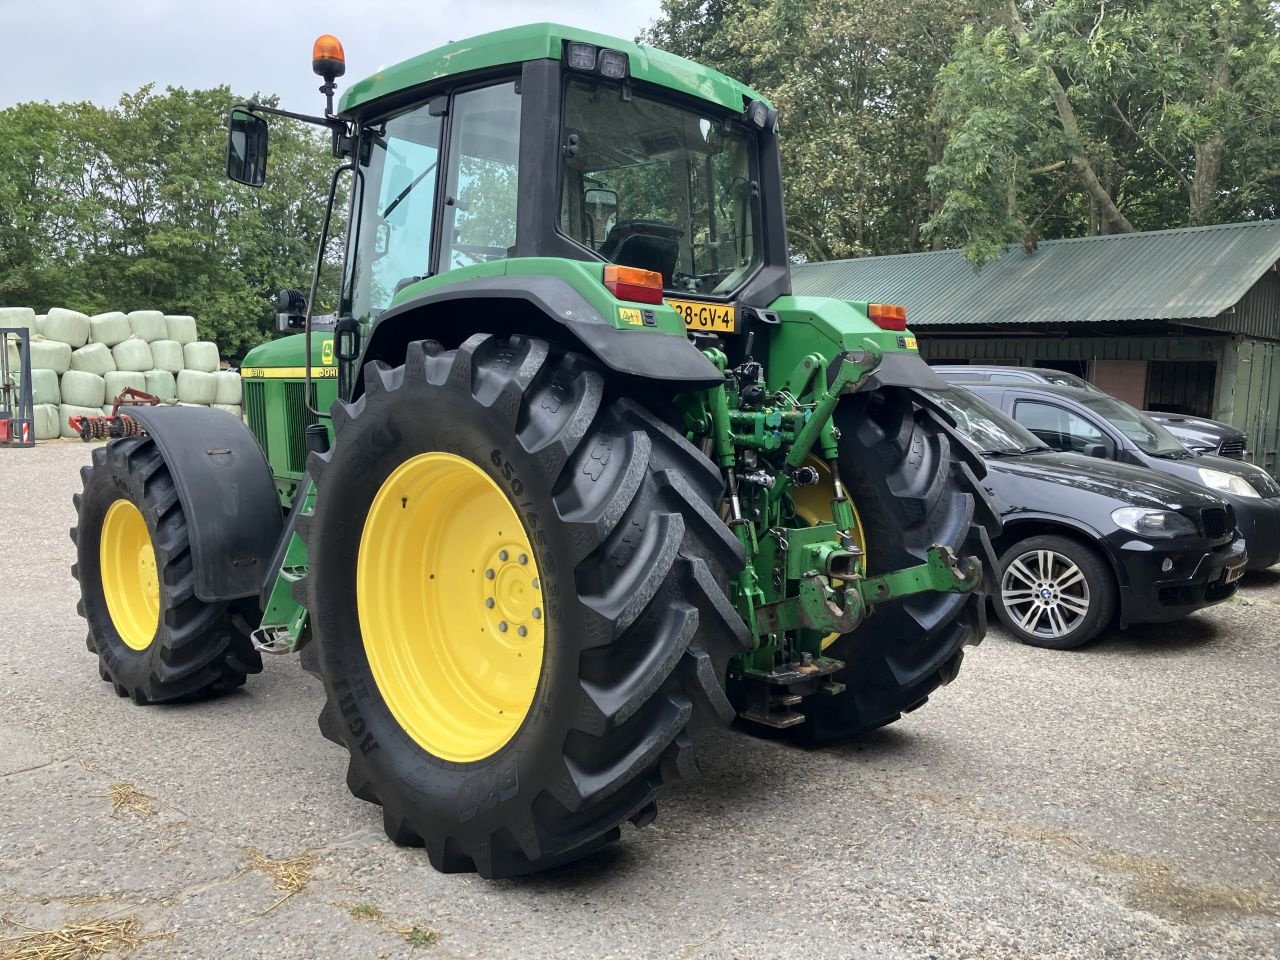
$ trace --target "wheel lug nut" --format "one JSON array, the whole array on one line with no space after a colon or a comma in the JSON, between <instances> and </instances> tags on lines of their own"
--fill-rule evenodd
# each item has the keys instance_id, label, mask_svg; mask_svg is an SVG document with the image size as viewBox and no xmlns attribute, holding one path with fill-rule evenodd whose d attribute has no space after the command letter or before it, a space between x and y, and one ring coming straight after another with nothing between
<instances>
[{"instance_id":1,"label":"wheel lug nut","mask_svg":"<svg viewBox=\"0 0 1280 960\"><path fill-rule=\"evenodd\" d=\"M494 608L495 604L495 599L491 597L486 599L486 607L490 609Z\"/></svg>"},{"instance_id":2,"label":"wheel lug nut","mask_svg":"<svg viewBox=\"0 0 1280 960\"><path fill-rule=\"evenodd\" d=\"M532 616L536 619L541 619L541 612L540 608L535 607L532 611Z\"/></svg>"},{"instance_id":3,"label":"wheel lug nut","mask_svg":"<svg viewBox=\"0 0 1280 960\"><path fill-rule=\"evenodd\" d=\"M526 627L522 625L518 628L517 632L519 636L523 637L527 636L528 631Z\"/></svg>"},{"instance_id":4,"label":"wheel lug nut","mask_svg":"<svg viewBox=\"0 0 1280 960\"><path fill-rule=\"evenodd\" d=\"M518 564L525 565L528 561L528 557L524 554L520 554L518 558Z\"/></svg>"},{"instance_id":5,"label":"wheel lug nut","mask_svg":"<svg viewBox=\"0 0 1280 960\"><path fill-rule=\"evenodd\" d=\"M532 587L536 589L540 587L540 582L538 578L534 578L532 581Z\"/></svg>"},{"instance_id":6,"label":"wheel lug nut","mask_svg":"<svg viewBox=\"0 0 1280 960\"><path fill-rule=\"evenodd\" d=\"M504 549L499 552L498 556L500 561L506 562L509 556L508 551Z\"/></svg>"},{"instance_id":7,"label":"wheel lug nut","mask_svg":"<svg viewBox=\"0 0 1280 960\"><path fill-rule=\"evenodd\" d=\"M508 628L508 625L506 621L501 621L498 626L499 632L507 632Z\"/></svg>"},{"instance_id":8,"label":"wheel lug nut","mask_svg":"<svg viewBox=\"0 0 1280 960\"><path fill-rule=\"evenodd\" d=\"M486 578L491 580L495 578L495 570L491 569L486 569L485 574Z\"/></svg>"}]
</instances>

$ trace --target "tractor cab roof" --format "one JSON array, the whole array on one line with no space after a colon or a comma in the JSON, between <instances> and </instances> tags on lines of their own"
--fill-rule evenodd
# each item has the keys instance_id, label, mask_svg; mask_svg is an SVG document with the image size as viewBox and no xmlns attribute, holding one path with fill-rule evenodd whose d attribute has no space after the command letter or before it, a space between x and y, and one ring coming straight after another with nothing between
<instances>
[{"instance_id":1,"label":"tractor cab roof","mask_svg":"<svg viewBox=\"0 0 1280 960\"><path fill-rule=\"evenodd\" d=\"M450 43L380 70L348 87L340 102L340 113L353 118L369 112L366 108L385 97L444 78L540 59L561 59L566 41L577 41L624 52L629 58L630 77L717 104L736 112L752 99L765 99L750 88L717 71L662 50L623 39L553 23L539 23L505 29Z\"/></svg>"}]
</instances>

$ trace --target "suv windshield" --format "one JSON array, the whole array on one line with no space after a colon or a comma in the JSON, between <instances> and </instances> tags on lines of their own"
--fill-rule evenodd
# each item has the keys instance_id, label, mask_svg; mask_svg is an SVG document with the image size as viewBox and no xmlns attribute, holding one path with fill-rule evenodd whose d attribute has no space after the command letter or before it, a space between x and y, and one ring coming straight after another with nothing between
<instances>
[{"instance_id":1,"label":"suv windshield","mask_svg":"<svg viewBox=\"0 0 1280 960\"><path fill-rule=\"evenodd\" d=\"M955 420L959 431L984 455L998 456L1050 449L1028 430L986 401L967 390L956 388L923 391Z\"/></svg>"},{"instance_id":2,"label":"suv windshield","mask_svg":"<svg viewBox=\"0 0 1280 960\"><path fill-rule=\"evenodd\" d=\"M714 295L728 295L748 277L759 263L759 193L754 170L754 141L743 126L731 120L668 104L636 92L624 100L619 88L574 80L567 87L559 231L608 261L659 272L667 289Z\"/></svg>"},{"instance_id":3,"label":"suv windshield","mask_svg":"<svg viewBox=\"0 0 1280 960\"><path fill-rule=\"evenodd\" d=\"M1165 428L1131 406L1108 395L1091 393L1074 398L1080 403L1103 417L1128 438L1142 451L1152 456L1177 458L1189 454L1188 450Z\"/></svg>"}]
</instances>

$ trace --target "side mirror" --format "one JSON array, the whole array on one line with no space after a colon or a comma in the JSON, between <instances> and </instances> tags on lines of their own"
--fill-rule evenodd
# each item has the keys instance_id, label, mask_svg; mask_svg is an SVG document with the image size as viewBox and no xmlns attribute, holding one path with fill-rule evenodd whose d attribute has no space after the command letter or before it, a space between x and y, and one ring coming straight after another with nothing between
<instances>
[{"instance_id":1,"label":"side mirror","mask_svg":"<svg viewBox=\"0 0 1280 960\"><path fill-rule=\"evenodd\" d=\"M227 176L233 181L255 187L261 186L265 180L268 150L268 125L265 119L240 108L236 108L231 111L228 129Z\"/></svg>"},{"instance_id":2,"label":"side mirror","mask_svg":"<svg viewBox=\"0 0 1280 960\"><path fill-rule=\"evenodd\" d=\"M1104 443L1087 443L1083 448L1082 452L1084 456L1102 459L1106 459L1108 455L1107 447Z\"/></svg>"}]
</instances>

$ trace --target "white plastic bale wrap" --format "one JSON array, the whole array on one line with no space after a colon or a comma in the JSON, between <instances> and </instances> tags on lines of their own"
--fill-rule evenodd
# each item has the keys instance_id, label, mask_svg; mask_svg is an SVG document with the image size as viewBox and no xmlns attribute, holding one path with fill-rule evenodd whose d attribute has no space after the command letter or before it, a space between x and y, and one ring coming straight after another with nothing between
<instances>
[{"instance_id":1,"label":"white plastic bale wrap","mask_svg":"<svg viewBox=\"0 0 1280 960\"><path fill-rule=\"evenodd\" d=\"M61 377L60 392L61 399L64 404L85 407L100 407L106 400L106 387L104 377L91 372L72 370Z\"/></svg>"},{"instance_id":2,"label":"white plastic bale wrap","mask_svg":"<svg viewBox=\"0 0 1280 960\"><path fill-rule=\"evenodd\" d=\"M76 416L85 417L102 417L102 406L82 406L64 403L59 406L59 424L60 436L66 438L79 438L79 433L71 427L68 421L70 417Z\"/></svg>"},{"instance_id":3,"label":"white plastic bale wrap","mask_svg":"<svg viewBox=\"0 0 1280 960\"><path fill-rule=\"evenodd\" d=\"M229 371L220 371L214 374L217 386L215 399L214 403L218 405L240 405L242 401L242 384L240 374Z\"/></svg>"},{"instance_id":4,"label":"white plastic bale wrap","mask_svg":"<svg viewBox=\"0 0 1280 960\"><path fill-rule=\"evenodd\" d=\"M147 379L145 374L141 372L125 371L115 371L104 374L105 390L106 390L104 403L112 403L116 397L120 396L125 388L130 387L146 392Z\"/></svg>"},{"instance_id":5,"label":"white plastic bale wrap","mask_svg":"<svg viewBox=\"0 0 1280 960\"><path fill-rule=\"evenodd\" d=\"M176 400L176 383L174 375L168 371L162 370L150 370L145 373L145 391L157 397L163 402L169 403Z\"/></svg>"},{"instance_id":6,"label":"white plastic bale wrap","mask_svg":"<svg viewBox=\"0 0 1280 960\"><path fill-rule=\"evenodd\" d=\"M44 327L44 337L68 344L73 348L83 347L88 341L90 332L90 318L85 314L61 308L52 308L46 316Z\"/></svg>"},{"instance_id":7,"label":"white plastic bale wrap","mask_svg":"<svg viewBox=\"0 0 1280 960\"><path fill-rule=\"evenodd\" d=\"M166 315L167 333L167 339L172 340L184 345L197 341L198 337L196 320L192 316L180 315Z\"/></svg>"},{"instance_id":8,"label":"white plastic bale wrap","mask_svg":"<svg viewBox=\"0 0 1280 960\"><path fill-rule=\"evenodd\" d=\"M71 370L76 371L83 371L101 375L117 369L111 349L102 344L91 343L73 351L71 358Z\"/></svg>"},{"instance_id":9,"label":"white plastic bale wrap","mask_svg":"<svg viewBox=\"0 0 1280 960\"><path fill-rule=\"evenodd\" d=\"M127 315L122 312L117 311L96 315L90 318L90 341L100 343L112 347L132 336L132 328Z\"/></svg>"},{"instance_id":10,"label":"white plastic bale wrap","mask_svg":"<svg viewBox=\"0 0 1280 960\"><path fill-rule=\"evenodd\" d=\"M61 432L59 421L59 405L38 403L34 407L35 432L37 440L47 440L59 438Z\"/></svg>"},{"instance_id":11,"label":"white plastic bale wrap","mask_svg":"<svg viewBox=\"0 0 1280 960\"><path fill-rule=\"evenodd\" d=\"M198 341L182 346L183 354L184 368L190 370L211 373L218 371L220 360L217 347L214 343L206 341Z\"/></svg>"},{"instance_id":12,"label":"white plastic bale wrap","mask_svg":"<svg viewBox=\"0 0 1280 960\"><path fill-rule=\"evenodd\" d=\"M32 333L43 337L46 319L46 315L36 315L32 328Z\"/></svg>"},{"instance_id":13,"label":"white plastic bale wrap","mask_svg":"<svg viewBox=\"0 0 1280 960\"><path fill-rule=\"evenodd\" d=\"M0 327L11 328L23 328L35 333L37 316L31 307L0 307Z\"/></svg>"},{"instance_id":14,"label":"white plastic bale wrap","mask_svg":"<svg viewBox=\"0 0 1280 960\"><path fill-rule=\"evenodd\" d=\"M180 402L185 404L208 405L214 402L217 388L216 378L213 373L188 369L180 372L177 377L177 395Z\"/></svg>"},{"instance_id":15,"label":"white plastic bale wrap","mask_svg":"<svg viewBox=\"0 0 1280 960\"><path fill-rule=\"evenodd\" d=\"M150 343L159 340L168 339L168 329L164 314L160 311L154 310L139 310L130 312L128 316L135 336Z\"/></svg>"},{"instance_id":16,"label":"white plastic bale wrap","mask_svg":"<svg viewBox=\"0 0 1280 960\"><path fill-rule=\"evenodd\" d=\"M151 345L144 340L132 336L111 349L118 370L142 373L155 367Z\"/></svg>"},{"instance_id":17,"label":"white plastic bale wrap","mask_svg":"<svg viewBox=\"0 0 1280 960\"><path fill-rule=\"evenodd\" d=\"M242 409L240 405L236 404L227 404L215 403L210 405L211 409L215 409L223 411L233 415L238 419L242 419Z\"/></svg>"},{"instance_id":18,"label":"white plastic bale wrap","mask_svg":"<svg viewBox=\"0 0 1280 960\"><path fill-rule=\"evenodd\" d=\"M52 370L56 374L60 375L66 373L71 367L73 349L69 344L54 340L42 339L31 340L31 364L33 368Z\"/></svg>"},{"instance_id":19,"label":"white plastic bale wrap","mask_svg":"<svg viewBox=\"0 0 1280 960\"><path fill-rule=\"evenodd\" d=\"M184 369L183 346L175 341L169 340L161 340L150 343L154 369L163 370L176 374Z\"/></svg>"},{"instance_id":20,"label":"white plastic bale wrap","mask_svg":"<svg viewBox=\"0 0 1280 960\"><path fill-rule=\"evenodd\" d=\"M38 405L56 405L61 403L61 398L59 382L59 374L50 369L33 368L31 378L33 402Z\"/></svg>"}]
</instances>

